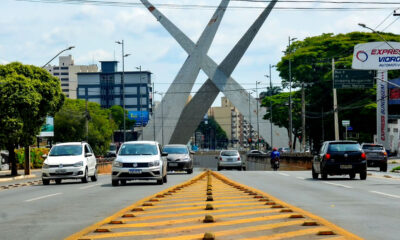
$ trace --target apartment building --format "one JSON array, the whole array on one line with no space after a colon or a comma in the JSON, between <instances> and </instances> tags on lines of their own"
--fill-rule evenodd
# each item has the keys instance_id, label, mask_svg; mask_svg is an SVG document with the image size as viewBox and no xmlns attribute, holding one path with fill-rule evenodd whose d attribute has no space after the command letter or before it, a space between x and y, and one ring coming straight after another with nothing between
<instances>
[{"instance_id":1,"label":"apartment building","mask_svg":"<svg viewBox=\"0 0 400 240\"><path fill-rule=\"evenodd\" d=\"M75 65L72 56L68 55L69 56L59 56L59 65L57 66L48 65L44 67L48 71L54 76L59 78L61 82L61 87L62 91L68 98L73 99L77 99L77 73L84 72L98 72L98 67L96 64L88 65Z\"/></svg>"}]
</instances>

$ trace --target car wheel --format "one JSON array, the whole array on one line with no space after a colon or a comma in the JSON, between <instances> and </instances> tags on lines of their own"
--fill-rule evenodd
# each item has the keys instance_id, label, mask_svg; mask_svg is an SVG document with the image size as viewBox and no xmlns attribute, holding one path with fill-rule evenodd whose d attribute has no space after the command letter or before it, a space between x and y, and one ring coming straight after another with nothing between
<instances>
[{"instance_id":1,"label":"car wheel","mask_svg":"<svg viewBox=\"0 0 400 240\"><path fill-rule=\"evenodd\" d=\"M242 171L242 167L238 167L238 171Z\"/></svg>"},{"instance_id":2,"label":"car wheel","mask_svg":"<svg viewBox=\"0 0 400 240\"><path fill-rule=\"evenodd\" d=\"M126 185L126 180L120 180L121 185L124 186Z\"/></svg>"},{"instance_id":3,"label":"car wheel","mask_svg":"<svg viewBox=\"0 0 400 240\"><path fill-rule=\"evenodd\" d=\"M314 167L312 167L312 178L314 179L318 179L319 174L315 172Z\"/></svg>"},{"instance_id":4,"label":"car wheel","mask_svg":"<svg viewBox=\"0 0 400 240\"><path fill-rule=\"evenodd\" d=\"M163 183L167 183L167 176L166 174L163 178Z\"/></svg>"},{"instance_id":5,"label":"car wheel","mask_svg":"<svg viewBox=\"0 0 400 240\"><path fill-rule=\"evenodd\" d=\"M55 183L57 184L61 184L62 180L63 179L55 179Z\"/></svg>"},{"instance_id":6,"label":"car wheel","mask_svg":"<svg viewBox=\"0 0 400 240\"><path fill-rule=\"evenodd\" d=\"M366 180L367 176L367 171L366 170L362 172L360 172L360 179L362 180Z\"/></svg>"},{"instance_id":7,"label":"car wheel","mask_svg":"<svg viewBox=\"0 0 400 240\"><path fill-rule=\"evenodd\" d=\"M192 174L193 173L193 169L189 169L188 171L187 169L187 174Z\"/></svg>"},{"instance_id":8,"label":"car wheel","mask_svg":"<svg viewBox=\"0 0 400 240\"><path fill-rule=\"evenodd\" d=\"M83 183L88 183L89 179L88 172L87 168L85 169L85 173L84 178L83 176L81 180L82 182Z\"/></svg>"},{"instance_id":9,"label":"car wheel","mask_svg":"<svg viewBox=\"0 0 400 240\"><path fill-rule=\"evenodd\" d=\"M97 168L96 166L95 171L93 176L91 176L91 180L92 182L96 182L98 178Z\"/></svg>"},{"instance_id":10,"label":"car wheel","mask_svg":"<svg viewBox=\"0 0 400 240\"><path fill-rule=\"evenodd\" d=\"M350 179L354 179L356 175L355 173L350 173L349 175Z\"/></svg>"},{"instance_id":11,"label":"car wheel","mask_svg":"<svg viewBox=\"0 0 400 240\"><path fill-rule=\"evenodd\" d=\"M321 178L325 180L328 178L328 174L326 172L322 172L321 174Z\"/></svg>"},{"instance_id":12,"label":"car wheel","mask_svg":"<svg viewBox=\"0 0 400 240\"><path fill-rule=\"evenodd\" d=\"M383 165L385 166L380 167L380 171L383 172L387 172L387 165Z\"/></svg>"},{"instance_id":13,"label":"car wheel","mask_svg":"<svg viewBox=\"0 0 400 240\"><path fill-rule=\"evenodd\" d=\"M49 185L50 181L51 180L46 179L42 179L43 186L44 185Z\"/></svg>"},{"instance_id":14,"label":"car wheel","mask_svg":"<svg viewBox=\"0 0 400 240\"><path fill-rule=\"evenodd\" d=\"M246 171L246 167L242 167L243 171Z\"/></svg>"},{"instance_id":15,"label":"car wheel","mask_svg":"<svg viewBox=\"0 0 400 240\"><path fill-rule=\"evenodd\" d=\"M119 186L119 181L117 180L112 180L112 186Z\"/></svg>"},{"instance_id":16,"label":"car wheel","mask_svg":"<svg viewBox=\"0 0 400 240\"><path fill-rule=\"evenodd\" d=\"M221 169L218 165L217 170L217 171L221 171Z\"/></svg>"},{"instance_id":17,"label":"car wheel","mask_svg":"<svg viewBox=\"0 0 400 240\"><path fill-rule=\"evenodd\" d=\"M157 184L160 185L164 184L163 183L163 178L158 180L157 179Z\"/></svg>"}]
</instances>

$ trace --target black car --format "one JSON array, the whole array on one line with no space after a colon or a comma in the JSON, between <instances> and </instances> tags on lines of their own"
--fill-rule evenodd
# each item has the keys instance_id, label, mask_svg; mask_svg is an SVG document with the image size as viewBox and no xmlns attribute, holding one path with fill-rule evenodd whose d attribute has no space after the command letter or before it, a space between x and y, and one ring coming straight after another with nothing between
<instances>
[{"instance_id":1,"label":"black car","mask_svg":"<svg viewBox=\"0 0 400 240\"><path fill-rule=\"evenodd\" d=\"M363 143L361 146L363 151L365 152L367 161L367 166L370 167L379 167L381 171L386 172L387 170L387 159L388 155L385 149L382 145L378 144L368 143Z\"/></svg>"},{"instance_id":2,"label":"black car","mask_svg":"<svg viewBox=\"0 0 400 240\"><path fill-rule=\"evenodd\" d=\"M171 144L169 145L165 145L163 149L164 152L168 153L167 159L168 163L167 167L168 171L186 171L190 175L193 171L193 156L194 152L190 151L186 145L176 144Z\"/></svg>"},{"instance_id":3,"label":"black car","mask_svg":"<svg viewBox=\"0 0 400 240\"><path fill-rule=\"evenodd\" d=\"M358 172L360 175L360 179L365 180L367 177L367 166L366 155L363 151L358 143L354 141L327 141L323 143L323 144L318 154L313 158L312 171L312 175L313 179L318 179L319 174L321 174L322 179L327 179L328 175L349 175L352 180Z\"/></svg>"}]
</instances>

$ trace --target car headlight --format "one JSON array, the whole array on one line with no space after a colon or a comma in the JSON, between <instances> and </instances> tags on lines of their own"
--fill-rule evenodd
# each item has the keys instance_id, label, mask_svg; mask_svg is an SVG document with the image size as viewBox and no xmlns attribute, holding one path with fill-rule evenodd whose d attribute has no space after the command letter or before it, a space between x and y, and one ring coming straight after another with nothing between
<instances>
[{"instance_id":1,"label":"car headlight","mask_svg":"<svg viewBox=\"0 0 400 240\"><path fill-rule=\"evenodd\" d=\"M82 167L83 165L83 161L81 161L76 163L72 166L75 167Z\"/></svg>"},{"instance_id":2,"label":"car headlight","mask_svg":"<svg viewBox=\"0 0 400 240\"><path fill-rule=\"evenodd\" d=\"M114 167L121 168L123 167L123 163L118 161L114 161L113 164Z\"/></svg>"},{"instance_id":3,"label":"car headlight","mask_svg":"<svg viewBox=\"0 0 400 240\"><path fill-rule=\"evenodd\" d=\"M48 169L49 167L49 165L45 163L43 163L42 168L44 169Z\"/></svg>"},{"instance_id":4,"label":"car headlight","mask_svg":"<svg viewBox=\"0 0 400 240\"><path fill-rule=\"evenodd\" d=\"M159 160L157 160L153 162L149 162L149 167L158 166L160 166L160 162L162 161Z\"/></svg>"},{"instance_id":5,"label":"car headlight","mask_svg":"<svg viewBox=\"0 0 400 240\"><path fill-rule=\"evenodd\" d=\"M190 158L188 157L186 157L181 160L183 161L190 161Z\"/></svg>"}]
</instances>

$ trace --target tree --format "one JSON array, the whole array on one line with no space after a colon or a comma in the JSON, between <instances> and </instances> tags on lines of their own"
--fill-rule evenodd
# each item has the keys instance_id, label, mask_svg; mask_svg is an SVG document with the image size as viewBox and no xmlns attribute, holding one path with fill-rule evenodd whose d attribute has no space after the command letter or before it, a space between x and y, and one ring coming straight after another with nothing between
<instances>
[{"instance_id":1,"label":"tree","mask_svg":"<svg viewBox=\"0 0 400 240\"><path fill-rule=\"evenodd\" d=\"M88 102L88 114L86 114L86 104L84 100L78 99L77 100L67 99L59 112L55 116L54 123L55 121L55 141L58 142L86 141L87 138L96 155L104 155L107 151L111 142L114 130L116 130L116 125L113 119L110 119L110 110L101 108L98 103ZM86 119L88 116L88 136L86 136Z\"/></svg>"},{"instance_id":2,"label":"tree","mask_svg":"<svg viewBox=\"0 0 400 240\"><path fill-rule=\"evenodd\" d=\"M122 107L118 105L115 105L110 108L112 118L116 124L118 129L121 130L123 129L123 109ZM125 110L125 128L127 129L131 129L133 128L135 124L135 120L130 120L128 117L128 112L129 111Z\"/></svg>"},{"instance_id":3,"label":"tree","mask_svg":"<svg viewBox=\"0 0 400 240\"><path fill-rule=\"evenodd\" d=\"M353 51L356 44L368 42L381 41L378 35L373 33L352 32L352 33L334 35L330 33L307 38L302 41L293 42L290 47L277 65L277 69L280 73L282 80L283 86L287 87L289 83L289 55L292 63L292 88L300 87L302 82L308 84L305 90L306 96L306 122L308 131L308 135L314 143L315 148L318 148L321 141L334 138L333 117L332 76L332 58L335 58L335 69L351 69ZM339 119L347 119L351 121L354 131L359 132L363 138L359 141L372 141L372 137L376 130L375 108L376 109L375 89L340 89L338 92ZM379 33L388 41L400 41L400 36L388 33ZM389 71L389 78L393 78L400 75L399 71ZM342 127L340 131L345 131ZM296 114L293 112L294 119Z\"/></svg>"},{"instance_id":4,"label":"tree","mask_svg":"<svg viewBox=\"0 0 400 240\"><path fill-rule=\"evenodd\" d=\"M217 142L213 144L215 147L226 148L227 144L228 144L228 140L227 136L225 132L221 127L215 120L213 117L209 117L207 121L207 125L204 121L201 122L196 130L196 132L200 132L204 135L206 139L210 139L206 142L208 142L208 148L210 148L214 139Z\"/></svg>"},{"instance_id":5,"label":"tree","mask_svg":"<svg viewBox=\"0 0 400 240\"><path fill-rule=\"evenodd\" d=\"M11 165L11 175L17 175L17 171L16 160L14 150L19 144L25 147L25 173L29 173L29 145L33 144L36 136L40 133L40 128L45 122L46 116L53 115L59 110L63 103L65 98L61 90L59 79L50 75L46 70L32 65L24 65L17 62L4 65L0 65L0 95L2 96L0 100L0 138L0 145L5 145L9 153L9 157Z\"/></svg>"}]
</instances>

